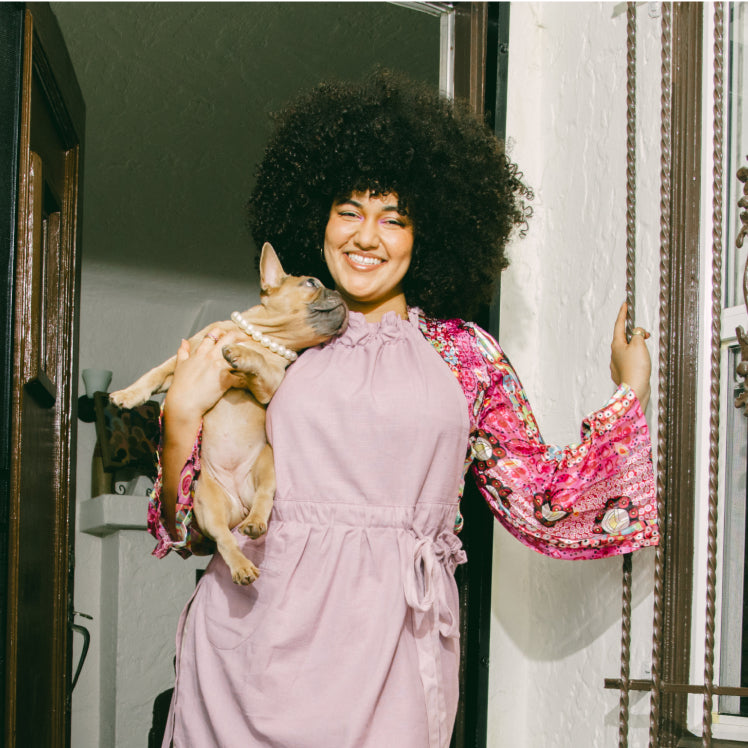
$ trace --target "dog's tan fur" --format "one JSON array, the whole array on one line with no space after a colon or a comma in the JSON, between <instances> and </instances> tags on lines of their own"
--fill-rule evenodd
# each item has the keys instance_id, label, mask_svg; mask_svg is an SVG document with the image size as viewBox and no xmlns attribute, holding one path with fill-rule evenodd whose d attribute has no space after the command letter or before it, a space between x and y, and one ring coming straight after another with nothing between
<instances>
[{"instance_id":1,"label":"dog's tan fur","mask_svg":"<svg viewBox=\"0 0 748 748\"><path fill-rule=\"evenodd\" d=\"M202 470L194 501L194 515L200 530L216 542L217 549L228 565L234 582L249 585L259 576L259 570L241 551L231 527L255 538L266 532L275 491L275 478L272 449L267 443L265 431L265 408L281 382L289 362L243 333L245 340L223 347L222 352L234 372L243 376L245 389L230 389L204 417L201 456ZM348 310L339 294L326 288L313 278L286 275L271 245L264 244L260 262L262 303L241 314L245 320L288 348L297 351L319 344L345 328ZM109 399L121 408L132 408L146 401L152 394L169 390L176 362L175 355L144 375L128 388L112 393ZM212 329L235 333L239 328L231 321L222 321L206 327L188 341L192 352Z\"/></svg>"}]
</instances>

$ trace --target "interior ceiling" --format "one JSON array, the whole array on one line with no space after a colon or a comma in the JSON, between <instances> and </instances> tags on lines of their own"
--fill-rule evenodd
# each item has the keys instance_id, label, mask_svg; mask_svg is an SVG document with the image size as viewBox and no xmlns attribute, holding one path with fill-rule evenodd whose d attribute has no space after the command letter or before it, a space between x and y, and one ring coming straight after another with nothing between
<instances>
[{"instance_id":1,"label":"interior ceiling","mask_svg":"<svg viewBox=\"0 0 748 748\"><path fill-rule=\"evenodd\" d=\"M272 127L269 116L299 91L328 78L358 78L378 64L405 72L413 77L438 84L439 18L388 3L253 2L249 3L125 3L51 3L65 38L87 107L84 167L83 260L147 268L178 266L184 271L231 277L251 266L251 243L244 225L244 204L251 189L254 169Z\"/></svg>"}]
</instances>

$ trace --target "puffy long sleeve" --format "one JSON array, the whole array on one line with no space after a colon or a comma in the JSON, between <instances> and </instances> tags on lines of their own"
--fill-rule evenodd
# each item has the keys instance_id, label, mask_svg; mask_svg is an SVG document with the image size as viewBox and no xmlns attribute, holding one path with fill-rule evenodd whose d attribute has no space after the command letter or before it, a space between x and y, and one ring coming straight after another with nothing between
<instances>
[{"instance_id":1,"label":"puffy long sleeve","mask_svg":"<svg viewBox=\"0 0 748 748\"><path fill-rule=\"evenodd\" d=\"M202 535L193 522L193 508L195 491L200 473L200 454L202 429L198 432L191 454L180 475L176 509L176 521L177 539L172 538L163 521L161 496L162 488L162 473L161 444L158 450L158 469L157 476L149 502L147 524L148 529L158 542L152 554L162 559L172 549L185 559L193 554L202 555L213 552L214 544Z\"/></svg>"},{"instance_id":2,"label":"puffy long sleeve","mask_svg":"<svg viewBox=\"0 0 748 748\"><path fill-rule=\"evenodd\" d=\"M470 448L465 468L471 468L481 492L497 519L520 541L546 555L566 559L596 558L629 552L658 543L657 505L648 426L637 398L630 388L623 384L602 408L592 413L583 421L579 443L561 447L545 444L517 375L495 340L477 326L457 320L442 322L424 320L421 328L457 376L469 403L471 423Z\"/></svg>"}]
</instances>

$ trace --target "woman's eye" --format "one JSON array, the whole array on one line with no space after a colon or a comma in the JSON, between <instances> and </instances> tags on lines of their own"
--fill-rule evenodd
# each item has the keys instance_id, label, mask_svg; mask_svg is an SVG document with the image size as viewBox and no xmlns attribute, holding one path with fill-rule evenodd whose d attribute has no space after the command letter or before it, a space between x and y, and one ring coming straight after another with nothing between
<instances>
[{"instance_id":1,"label":"woman's eye","mask_svg":"<svg viewBox=\"0 0 748 748\"><path fill-rule=\"evenodd\" d=\"M306 281L306 285L312 288L317 288L320 286L320 282L315 278L308 278Z\"/></svg>"}]
</instances>

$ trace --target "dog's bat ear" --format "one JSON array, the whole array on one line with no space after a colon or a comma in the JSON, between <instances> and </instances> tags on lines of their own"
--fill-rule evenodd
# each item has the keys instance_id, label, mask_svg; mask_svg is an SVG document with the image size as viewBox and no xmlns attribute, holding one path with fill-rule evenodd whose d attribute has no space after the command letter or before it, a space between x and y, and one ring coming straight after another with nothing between
<instances>
[{"instance_id":1,"label":"dog's bat ear","mask_svg":"<svg viewBox=\"0 0 748 748\"><path fill-rule=\"evenodd\" d=\"M270 243L266 242L262 248L260 263L260 272L261 288L263 291L280 286L286 275L274 249Z\"/></svg>"}]
</instances>

